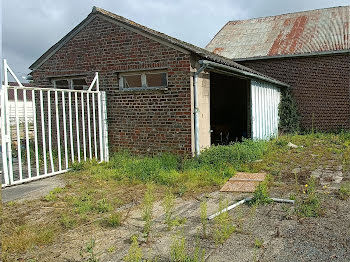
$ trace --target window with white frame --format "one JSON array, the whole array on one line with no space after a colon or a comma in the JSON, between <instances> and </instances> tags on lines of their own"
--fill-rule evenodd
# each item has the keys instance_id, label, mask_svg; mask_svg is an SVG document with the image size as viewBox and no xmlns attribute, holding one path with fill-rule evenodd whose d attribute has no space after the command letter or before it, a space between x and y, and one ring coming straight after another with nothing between
<instances>
[{"instance_id":1,"label":"window with white frame","mask_svg":"<svg viewBox=\"0 0 350 262\"><path fill-rule=\"evenodd\" d=\"M72 79L58 79L52 80L54 87L58 89L66 89L83 90L87 90L88 88L88 86L86 80L83 78L76 78Z\"/></svg>"},{"instance_id":2,"label":"window with white frame","mask_svg":"<svg viewBox=\"0 0 350 262\"><path fill-rule=\"evenodd\" d=\"M163 88L167 87L168 83L167 82L167 73L163 71L149 71L147 72L136 72L120 73L119 76L119 88L123 90L151 89Z\"/></svg>"}]
</instances>

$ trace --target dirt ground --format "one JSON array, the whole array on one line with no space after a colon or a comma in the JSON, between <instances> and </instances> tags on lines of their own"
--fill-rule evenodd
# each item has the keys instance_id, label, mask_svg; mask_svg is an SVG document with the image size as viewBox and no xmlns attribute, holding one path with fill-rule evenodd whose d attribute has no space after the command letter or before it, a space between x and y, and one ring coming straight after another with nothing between
<instances>
[{"instance_id":1,"label":"dirt ground","mask_svg":"<svg viewBox=\"0 0 350 262\"><path fill-rule=\"evenodd\" d=\"M276 203L254 207L246 205L242 205L228 212L237 229L223 245L216 245L210 233L213 221L209 223L207 239L201 238L200 205L200 200L206 199L208 204L208 214L212 214L217 211L220 198L232 203L250 195L235 193L223 193L215 192L186 200L177 198L175 216L187 218L184 225L169 231L164 223L164 213L160 202L156 203L154 209L154 224L151 238L149 242L140 242L144 257L149 258L157 257L157 261L170 261L170 248L177 229L184 233L189 250L193 250L199 235L199 246L205 250L205 261L350 261L350 200L341 200L328 191L322 193L324 214L320 217L300 219L292 215L293 205ZM89 256L85 251L86 244L91 238L96 240L94 251L100 261L122 261L130 246L130 240L133 235L139 235L143 227L139 206L135 203L121 207L128 217L121 226L115 229L110 229L94 231L94 225L89 225L69 231L60 236L60 240L50 247L50 253L47 248L37 248L31 252L36 257L37 261L86 261ZM276 197L286 197L283 193L286 189L276 188L271 194ZM262 242L262 246L257 248L255 244L256 238ZM40 217L50 210L41 209ZM30 257L23 257L24 261Z\"/></svg>"}]
</instances>

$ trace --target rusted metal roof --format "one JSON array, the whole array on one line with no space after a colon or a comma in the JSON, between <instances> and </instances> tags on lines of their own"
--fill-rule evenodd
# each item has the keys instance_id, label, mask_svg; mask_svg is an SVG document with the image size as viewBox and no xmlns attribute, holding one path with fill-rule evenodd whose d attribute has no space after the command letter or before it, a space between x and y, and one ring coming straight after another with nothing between
<instances>
[{"instance_id":1,"label":"rusted metal roof","mask_svg":"<svg viewBox=\"0 0 350 262\"><path fill-rule=\"evenodd\" d=\"M228 22L207 45L206 49L220 55L233 59L272 56L287 55L306 54L330 51L350 50L350 6L338 7L314 10L253 19Z\"/></svg>"}]
</instances>

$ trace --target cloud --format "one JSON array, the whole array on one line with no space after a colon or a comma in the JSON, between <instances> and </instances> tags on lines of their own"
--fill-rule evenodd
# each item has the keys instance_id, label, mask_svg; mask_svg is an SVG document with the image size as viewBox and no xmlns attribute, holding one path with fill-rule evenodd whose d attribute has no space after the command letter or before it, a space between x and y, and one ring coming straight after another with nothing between
<instances>
[{"instance_id":1,"label":"cloud","mask_svg":"<svg viewBox=\"0 0 350 262\"><path fill-rule=\"evenodd\" d=\"M28 68L36 59L78 24L91 12L91 7L95 5L120 15L156 30L199 46L204 47L227 21L272 15L348 4L348 0L296 0L292 1L270 0L219 0L215 1L211 0L130 0L126 1L94 0L25 0L3 1L3 25L2 29L3 51L3 57L8 59L9 64L20 77L30 72Z\"/></svg>"}]
</instances>

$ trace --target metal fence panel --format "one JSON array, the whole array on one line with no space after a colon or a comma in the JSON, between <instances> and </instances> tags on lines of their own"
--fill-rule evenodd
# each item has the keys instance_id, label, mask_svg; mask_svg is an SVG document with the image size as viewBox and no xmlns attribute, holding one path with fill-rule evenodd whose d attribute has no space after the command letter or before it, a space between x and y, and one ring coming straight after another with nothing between
<instances>
[{"instance_id":1,"label":"metal fence panel","mask_svg":"<svg viewBox=\"0 0 350 262\"><path fill-rule=\"evenodd\" d=\"M69 171L75 160L84 161L95 159L99 161L108 161L108 145L106 101L106 93L99 90L97 73L88 90L59 89L55 88L24 87L4 60L4 84L1 89L1 123L2 183L2 187L18 184L62 173ZM18 86L8 86L8 72L17 80ZM8 93L10 89L14 96L14 100L9 102ZM23 95L23 102L18 100L18 95L21 91ZM30 93L32 101L28 104L27 97ZM11 112L10 102L14 107L15 113Z\"/></svg>"}]
</instances>

